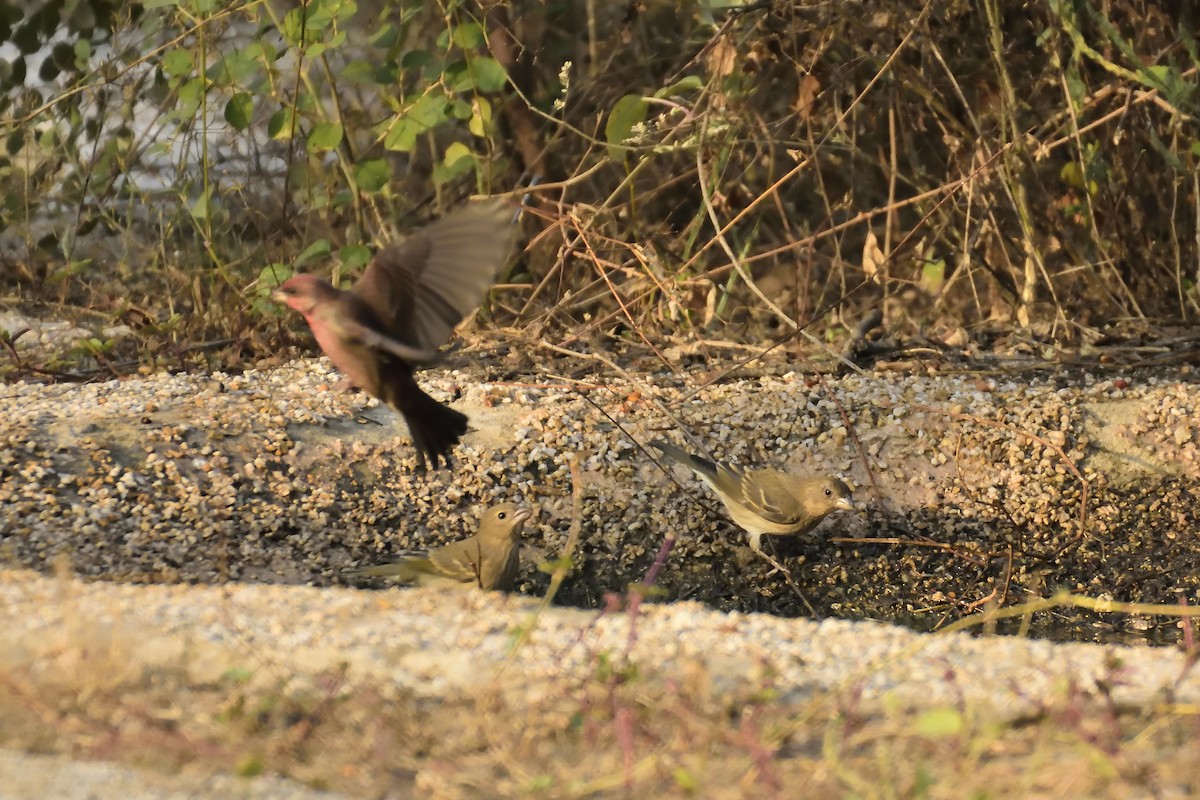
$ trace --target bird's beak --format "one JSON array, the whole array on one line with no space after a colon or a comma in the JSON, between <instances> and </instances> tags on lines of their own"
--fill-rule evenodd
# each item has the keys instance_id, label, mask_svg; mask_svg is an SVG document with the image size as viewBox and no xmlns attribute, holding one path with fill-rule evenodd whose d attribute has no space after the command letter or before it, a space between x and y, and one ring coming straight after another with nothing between
<instances>
[{"instance_id":1,"label":"bird's beak","mask_svg":"<svg viewBox=\"0 0 1200 800\"><path fill-rule=\"evenodd\" d=\"M835 507L842 510L855 511L857 507L853 500L849 498L842 497L837 500Z\"/></svg>"},{"instance_id":2,"label":"bird's beak","mask_svg":"<svg viewBox=\"0 0 1200 800\"><path fill-rule=\"evenodd\" d=\"M287 296L279 289L272 291L271 298L277 302L286 303Z\"/></svg>"},{"instance_id":3,"label":"bird's beak","mask_svg":"<svg viewBox=\"0 0 1200 800\"><path fill-rule=\"evenodd\" d=\"M523 523L533 516L533 510L522 508L515 513L515 520L519 523Z\"/></svg>"}]
</instances>

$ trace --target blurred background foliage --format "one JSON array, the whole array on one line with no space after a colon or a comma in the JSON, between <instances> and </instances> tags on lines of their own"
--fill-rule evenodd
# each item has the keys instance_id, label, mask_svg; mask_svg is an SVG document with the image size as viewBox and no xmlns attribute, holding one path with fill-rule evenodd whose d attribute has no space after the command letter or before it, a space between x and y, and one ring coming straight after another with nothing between
<instances>
[{"instance_id":1,"label":"blurred background foliage","mask_svg":"<svg viewBox=\"0 0 1200 800\"><path fill-rule=\"evenodd\" d=\"M1153 332L1200 317L1200 136L1194 8L1189 3L962 0L857 3L685 0L310 0L306 3L152 0L140 4L55 0L0 4L0 281L4 306L77 319L99 332L117 324L136 334L119 340L98 332L82 350L103 364L200 362L230 367L281 350L296 322L265 299L269 288L296 269L352 280L375 245L479 193L525 198L523 248L477 325L517 327L550 341L696 337L761 342L806 326L835 339L873 309L883 312L883 330L960 345L1015 330L1054 341L1092 341L1122 326Z\"/></svg>"}]
</instances>

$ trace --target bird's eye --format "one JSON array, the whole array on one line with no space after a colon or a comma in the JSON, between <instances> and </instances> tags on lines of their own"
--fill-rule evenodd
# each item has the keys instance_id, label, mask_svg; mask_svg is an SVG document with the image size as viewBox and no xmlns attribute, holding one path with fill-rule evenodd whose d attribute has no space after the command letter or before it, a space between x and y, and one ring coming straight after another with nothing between
<instances>
[{"instance_id":1,"label":"bird's eye","mask_svg":"<svg viewBox=\"0 0 1200 800\"><path fill-rule=\"evenodd\" d=\"M830 497L832 496L832 491L831 489L827 487L824 491L825 496Z\"/></svg>"},{"instance_id":2,"label":"bird's eye","mask_svg":"<svg viewBox=\"0 0 1200 800\"><path fill-rule=\"evenodd\" d=\"M506 512L499 512L498 515L498 519L502 520L506 519L508 515L507 514Z\"/></svg>"}]
</instances>

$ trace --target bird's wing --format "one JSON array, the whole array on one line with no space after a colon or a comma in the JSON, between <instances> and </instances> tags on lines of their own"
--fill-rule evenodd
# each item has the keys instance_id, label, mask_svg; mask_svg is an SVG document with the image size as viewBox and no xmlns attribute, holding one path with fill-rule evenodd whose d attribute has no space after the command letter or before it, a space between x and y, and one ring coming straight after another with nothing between
<instances>
[{"instance_id":1,"label":"bird's wing","mask_svg":"<svg viewBox=\"0 0 1200 800\"><path fill-rule=\"evenodd\" d=\"M454 328L479 305L507 258L515 230L511 220L511 211L502 201L470 204L415 232L401 242L388 246L374 257L352 290L357 297L370 306L393 337L423 350L435 350L447 340Z\"/></svg>"},{"instance_id":2,"label":"bird's wing","mask_svg":"<svg viewBox=\"0 0 1200 800\"><path fill-rule=\"evenodd\" d=\"M737 502L748 503L745 497L745 476L743 472L732 466L722 463L704 462L711 465L711 471L697 471L704 477L720 495L724 495Z\"/></svg>"},{"instance_id":3,"label":"bird's wing","mask_svg":"<svg viewBox=\"0 0 1200 800\"><path fill-rule=\"evenodd\" d=\"M435 360L438 355L436 348L423 348L410 345L372 327L363 315L349 315L339 323L343 335L354 339L371 348L389 353L412 364L426 364Z\"/></svg>"},{"instance_id":4,"label":"bird's wing","mask_svg":"<svg viewBox=\"0 0 1200 800\"><path fill-rule=\"evenodd\" d=\"M479 584L481 575L480 564L482 554L479 536L472 536L465 539L451 543L430 552L429 559L432 568L439 574L447 578L461 582Z\"/></svg>"},{"instance_id":5,"label":"bird's wing","mask_svg":"<svg viewBox=\"0 0 1200 800\"><path fill-rule=\"evenodd\" d=\"M774 470L765 469L752 471L739 476L739 493L745 505L768 521L782 525L789 525L798 522L804 515L804 509L793 493L794 476Z\"/></svg>"}]
</instances>

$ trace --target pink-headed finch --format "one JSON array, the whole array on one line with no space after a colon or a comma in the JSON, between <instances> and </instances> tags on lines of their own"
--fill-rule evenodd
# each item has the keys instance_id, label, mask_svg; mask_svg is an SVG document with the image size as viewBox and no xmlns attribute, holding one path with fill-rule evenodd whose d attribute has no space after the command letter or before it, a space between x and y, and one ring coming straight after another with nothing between
<instances>
[{"instance_id":1,"label":"pink-headed finch","mask_svg":"<svg viewBox=\"0 0 1200 800\"><path fill-rule=\"evenodd\" d=\"M322 350L353 385L397 409L407 423L422 470L430 460L436 469L440 460L450 463L450 452L467 430L468 417L425 394L413 377L415 368L432 362L457 325L479 305L508 256L514 234L513 211L504 203L492 201L467 205L378 252L351 289L344 291L310 274L298 274L282 284L273 295L304 316Z\"/></svg>"}]
</instances>

